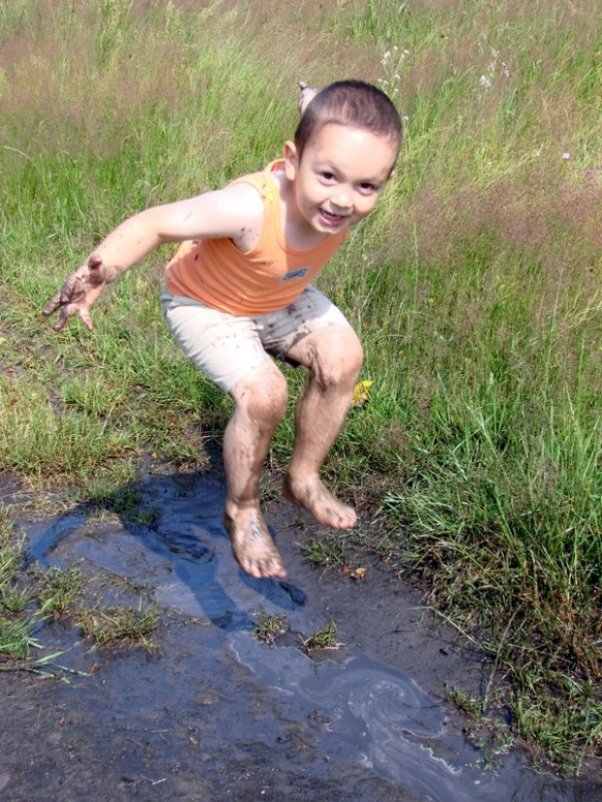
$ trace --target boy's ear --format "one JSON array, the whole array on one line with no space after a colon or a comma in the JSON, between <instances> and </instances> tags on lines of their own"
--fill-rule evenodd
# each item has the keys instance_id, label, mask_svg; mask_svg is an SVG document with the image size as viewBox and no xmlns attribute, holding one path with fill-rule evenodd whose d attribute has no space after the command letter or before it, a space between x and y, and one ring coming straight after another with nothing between
<instances>
[{"instance_id":1,"label":"boy's ear","mask_svg":"<svg viewBox=\"0 0 602 802\"><path fill-rule=\"evenodd\" d=\"M286 177L291 181L295 179L299 164L297 149L293 141L289 140L285 142L284 149L284 164Z\"/></svg>"}]
</instances>

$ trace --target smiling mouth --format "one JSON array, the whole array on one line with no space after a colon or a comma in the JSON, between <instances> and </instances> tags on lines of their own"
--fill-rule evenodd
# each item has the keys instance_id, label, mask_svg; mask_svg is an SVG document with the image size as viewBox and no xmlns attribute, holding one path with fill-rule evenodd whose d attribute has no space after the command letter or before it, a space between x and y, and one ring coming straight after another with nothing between
<instances>
[{"instance_id":1,"label":"smiling mouth","mask_svg":"<svg viewBox=\"0 0 602 802\"><path fill-rule=\"evenodd\" d=\"M338 225L346 221L349 217L349 215L345 215L335 214L326 210L327 209L320 208L320 214L324 222L328 225Z\"/></svg>"}]
</instances>

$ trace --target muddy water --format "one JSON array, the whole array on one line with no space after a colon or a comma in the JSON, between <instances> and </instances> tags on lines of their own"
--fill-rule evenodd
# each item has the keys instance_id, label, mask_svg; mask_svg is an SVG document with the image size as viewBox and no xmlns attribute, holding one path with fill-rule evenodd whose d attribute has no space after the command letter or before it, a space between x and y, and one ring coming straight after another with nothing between
<instances>
[{"instance_id":1,"label":"muddy water","mask_svg":"<svg viewBox=\"0 0 602 802\"><path fill-rule=\"evenodd\" d=\"M301 557L300 544L310 536L293 507L276 505L267 513L290 571L287 582L249 579L235 566L221 522L223 484L207 475L147 477L136 512L92 520L87 509L74 509L49 522L24 521L32 557L44 565L77 564L96 581L100 601L143 595L161 607L162 621L157 634L158 652L92 650L71 628L45 627L39 638L64 652L57 661L82 675L65 674L68 683L20 674L0 676L4 699L0 727L0 801L5 802L80 802L84 800L279 800L402 802L601 802L602 786L534 773L520 752L497 758L495 771L483 768L483 755L462 737L462 721L444 702L445 682L477 691L492 673L478 654L467 651L446 631L424 623L415 593L374 564L362 583L339 574L320 575ZM343 647L311 658L299 648L302 639L334 619ZM257 621L270 614L287 615L290 629L271 646L257 640L252 631Z\"/></svg>"}]
</instances>

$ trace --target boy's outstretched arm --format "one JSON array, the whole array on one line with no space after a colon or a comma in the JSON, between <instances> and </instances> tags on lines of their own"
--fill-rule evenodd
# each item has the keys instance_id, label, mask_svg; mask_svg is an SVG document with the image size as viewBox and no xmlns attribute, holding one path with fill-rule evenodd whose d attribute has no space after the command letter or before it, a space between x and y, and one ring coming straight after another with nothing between
<instances>
[{"instance_id":1,"label":"boy's outstretched arm","mask_svg":"<svg viewBox=\"0 0 602 802\"><path fill-rule=\"evenodd\" d=\"M52 328L56 331L61 330L71 316L78 315L89 330L93 329L90 309L108 283L112 282L128 269L144 259L159 244L206 237L231 237L235 240L242 230L248 234L261 225L262 211L258 196L252 197L248 185L240 184L169 205L150 208L127 220L111 233L88 258L64 283L60 291L42 311L48 317L58 311L59 315ZM298 99L298 109L301 116L318 91L300 80Z\"/></svg>"},{"instance_id":2,"label":"boy's outstretched arm","mask_svg":"<svg viewBox=\"0 0 602 802\"><path fill-rule=\"evenodd\" d=\"M90 309L105 287L131 267L141 261L155 248L161 244L199 238L224 237L238 238L243 230L246 234L260 229L263 212L263 204L257 191L248 184L236 184L223 189L206 193L190 199L148 209L126 220L107 236L88 258L65 282L60 291L42 311L47 317L58 311L59 316L52 329L59 331L73 315L78 315L89 330L93 328Z\"/></svg>"},{"instance_id":3,"label":"boy's outstretched arm","mask_svg":"<svg viewBox=\"0 0 602 802\"><path fill-rule=\"evenodd\" d=\"M310 86L306 83L302 81L299 81L299 85L297 106L300 116L302 116L310 102L314 98L318 91L318 90Z\"/></svg>"},{"instance_id":4,"label":"boy's outstretched arm","mask_svg":"<svg viewBox=\"0 0 602 802\"><path fill-rule=\"evenodd\" d=\"M59 318L53 326L54 331L60 330L71 316L78 315L90 332L93 326L90 314L90 308L100 295L106 285L118 278L125 271L140 261L162 242L161 229L170 226L170 217L174 216L169 206L148 209L126 220L110 233L88 258L64 283L61 290L43 310L44 315L48 316L59 310Z\"/></svg>"}]
</instances>

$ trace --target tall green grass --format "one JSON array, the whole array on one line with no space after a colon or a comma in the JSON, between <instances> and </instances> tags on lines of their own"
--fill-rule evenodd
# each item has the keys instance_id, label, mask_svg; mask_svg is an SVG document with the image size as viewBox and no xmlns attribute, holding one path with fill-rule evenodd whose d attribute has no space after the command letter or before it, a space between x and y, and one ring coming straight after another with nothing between
<instances>
[{"instance_id":1,"label":"tall green grass","mask_svg":"<svg viewBox=\"0 0 602 802\"><path fill-rule=\"evenodd\" d=\"M553 0L530 2L348 0L332 4L210 3L199 11L192 4L105 0L98 4L20 0L0 7L0 345L0 467L32 483L65 484L82 499L106 482L119 483L148 449L175 465L205 462L204 438L221 430L230 406L178 353L162 325L157 297L168 248L156 253L108 292L94 311L94 335L74 324L55 336L38 312L99 239L134 210L213 188L278 156L294 125L297 78L318 84L350 75L381 83L406 117L406 139L400 163L380 206L322 275L321 284L352 319L367 349L365 376L375 380L370 403L352 414L325 470L342 490L385 515L399 563L429 576L432 604L480 640L512 682L511 704L517 733L537 744L560 766L575 765L602 749L601 661L602 470L599 367L602 350L599 217L602 183L601 31L594 3ZM273 446L272 463L282 465L290 453L291 422L285 421Z\"/></svg>"}]
</instances>

